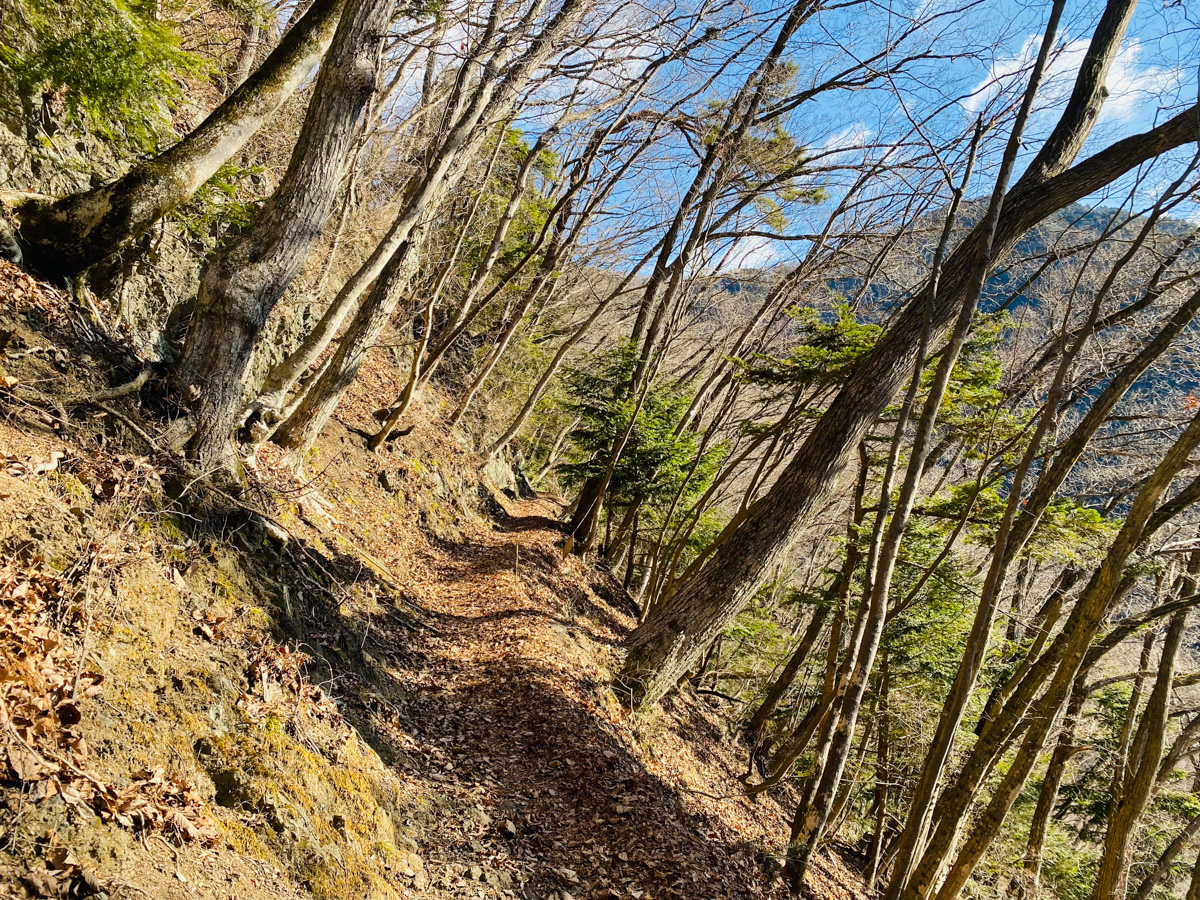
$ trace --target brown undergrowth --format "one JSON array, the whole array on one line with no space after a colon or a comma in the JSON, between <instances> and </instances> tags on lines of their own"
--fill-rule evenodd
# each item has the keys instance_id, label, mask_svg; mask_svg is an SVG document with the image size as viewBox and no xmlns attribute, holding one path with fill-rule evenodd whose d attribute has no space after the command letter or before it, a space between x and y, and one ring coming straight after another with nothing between
<instances>
[{"instance_id":1,"label":"brown undergrowth","mask_svg":"<svg viewBox=\"0 0 1200 900\"><path fill-rule=\"evenodd\" d=\"M782 897L776 862L786 830L782 809L769 797L752 804L736 792L740 759L711 698L685 693L650 718L631 720L607 687L621 641L633 625L628 599L608 574L563 554L553 499L512 500L488 482L472 455L438 427L435 409L417 410L417 428L376 456L365 451L375 399L396 394L399 374L384 353L373 359L299 476L281 467L269 444L251 460L251 485L237 506L201 494L167 457L138 440L119 419L68 399L133 376L141 364L121 356L67 299L0 268L0 332L7 332L0 446L9 467L0 476L0 541L13 584L44 583L58 613L37 619L61 648L44 712L55 753L84 770L69 748L76 738L86 746L89 776L131 796L159 799L162 820L125 823L41 787L10 757L0 796L10 814L0 830L0 881L12 896L82 895L99 889L114 897L623 898L646 900ZM821 899L855 897L856 880L835 858L818 866L813 882ZM152 435L161 424L132 397L112 406ZM171 825L175 810L198 830ZM152 381L139 400L153 408Z\"/></svg>"}]
</instances>

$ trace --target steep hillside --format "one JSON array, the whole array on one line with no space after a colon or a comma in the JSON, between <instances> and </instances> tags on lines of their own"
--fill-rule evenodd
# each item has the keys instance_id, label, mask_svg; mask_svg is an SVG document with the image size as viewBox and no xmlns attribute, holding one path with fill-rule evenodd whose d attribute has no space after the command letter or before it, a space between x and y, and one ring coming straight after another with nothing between
<instances>
[{"instance_id":1,"label":"steep hillside","mask_svg":"<svg viewBox=\"0 0 1200 900\"><path fill-rule=\"evenodd\" d=\"M247 490L238 498L200 486L197 472L156 446L155 382L116 398L105 389L136 374L136 367L67 296L7 266L0 270L0 334L4 385L0 398L0 630L4 825L0 834L0 896L428 898L521 897L742 898L783 895L774 876L784 822L777 803L730 796L738 764L709 697L684 696L655 718L633 722L607 689L616 644L632 625L627 597L611 577L562 552L556 499L506 496L503 465L487 470L435 427L419 427L376 457L362 447L375 397L395 393L397 373L379 356L323 438L303 477L281 469L266 449L254 460ZM854 883L835 859L813 879L829 897L851 897Z\"/></svg>"}]
</instances>

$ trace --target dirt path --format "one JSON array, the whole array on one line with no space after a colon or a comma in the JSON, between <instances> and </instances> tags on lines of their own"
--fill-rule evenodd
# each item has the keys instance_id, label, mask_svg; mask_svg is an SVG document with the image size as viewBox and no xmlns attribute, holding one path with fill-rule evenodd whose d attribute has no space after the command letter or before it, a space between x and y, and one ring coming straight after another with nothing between
<instances>
[{"instance_id":1,"label":"dirt path","mask_svg":"<svg viewBox=\"0 0 1200 900\"><path fill-rule=\"evenodd\" d=\"M761 897L772 893L755 839L780 826L775 804L750 805L742 799L712 801L701 794L730 789L733 774L706 730L715 727L696 709L635 730L604 689L611 650L633 622L623 611L600 598L610 585L586 587L588 570L574 559L563 559L548 517L558 511L542 500L513 506L511 519L490 532L473 533L464 545L429 549L429 581L412 585L439 633L410 636L397 631L377 632L372 651L385 652L401 683L400 723L392 736L408 756L410 778L433 780L463 815L445 814L422 848L431 880L428 896L463 897L503 895L506 890L525 897L629 897L640 900ZM681 780L716 781L691 798L681 790Z\"/></svg>"}]
</instances>

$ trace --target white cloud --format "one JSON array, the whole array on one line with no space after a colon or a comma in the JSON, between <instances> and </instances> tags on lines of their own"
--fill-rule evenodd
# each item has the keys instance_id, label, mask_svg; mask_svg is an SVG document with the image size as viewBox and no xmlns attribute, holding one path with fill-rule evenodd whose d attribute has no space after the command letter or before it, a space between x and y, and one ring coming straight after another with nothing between
<instances>
[{"instance_id":1,"label":"white cloud","mask_svg":"<svg viewBox=\"0 0 1200 900\"><path fill-rule=\"evenodd\" d=\"M857 122L833 133L818 143L814 143L810 148L810 158L817 160L823 166L838 163L853 163L862 158L867 146L876 134L862 122Z\"/></svg>"},{"instance_id":2,"label":"white cloud","mask_svg":"<svg viewBox=\"0 0 1200 900\"><path fill-rule=\"evenodd\" d=\"M860 122L848 126L824 140L820 145L821 150L830 151L857 148L863 147L872 137L873 133L864 123Z\"/></svg>"},{"instance_id":3,"label":"white cloud","mask_svg":"<svg viewBox=\"0 0 1200 900\"><path fill-rule=\"evenodd\" d=\"M726 259L726 268L735 269L754 269L765 268L778 261L779 257L778 243L770 238L755 236L740 239L729 253Z\"/></svg>"},{"instance_id":4,"label":"white cloud","mask_svg":"<svg viewBox=\"0 0 1200 900\"><path fill-rule=\"evenodd\" d=\"M1142 63L1147 48L1140 42L1130 39L1120 50L1109 71L1106 82L1109 93L1100 120L1123 122L1134 119L1146 109L1152 110L1157 106L1156 98L1179 87L1183 73L1181 69ZM1041 43L1042 35L1031 35L1016 55L997 59L993 64L990 71L963 105L969 113L977 113L993 99L1001 88L1020 89ZM1077 73L1089 46L1089 39L1070 39L1059 45L1048 69L1047 76L1039 93L1039 106L1062 105L1070 95ZM1014 78L1020 78L1018 85L1013 83Z\"/></svg>"}]
</instances>

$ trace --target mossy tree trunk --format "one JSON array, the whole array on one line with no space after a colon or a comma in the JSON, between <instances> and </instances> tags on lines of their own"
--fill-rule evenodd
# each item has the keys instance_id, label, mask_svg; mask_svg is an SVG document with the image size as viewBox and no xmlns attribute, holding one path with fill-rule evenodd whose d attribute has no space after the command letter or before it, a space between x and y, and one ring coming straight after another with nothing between
<instances>
[{"instance_id":1,"label":"mossy tree trunk","mask_svg":"<svg viewBox=\"0 0 1200 900\"><path fill-rule=\"evenodd\" d=\"M189 135L158 156L136 164L127 174L108 184L56 200L32 199L20 204L17 210L26 265L49 279L72 277L119 250L192 196L225 163L294 92L321 59L332 40L345 0L317 0L253 75L248 78Z\"/></svg>"}]
</instances>

